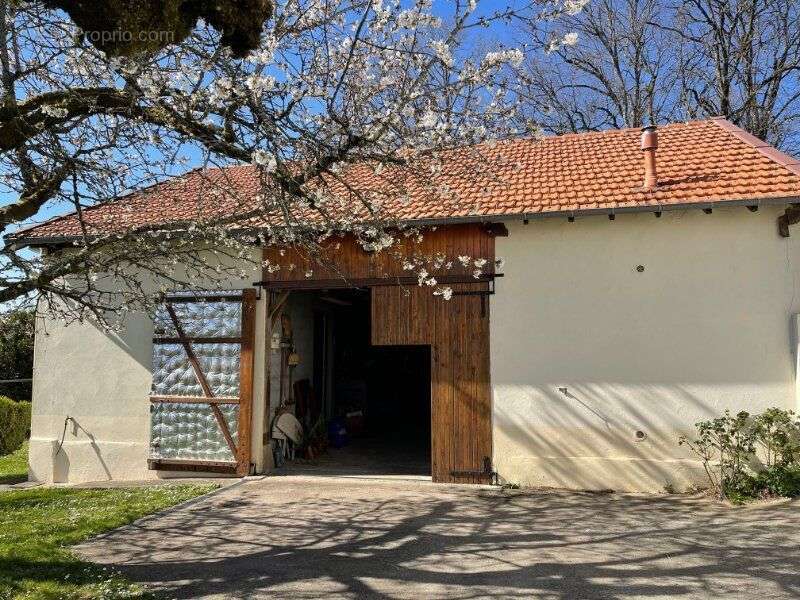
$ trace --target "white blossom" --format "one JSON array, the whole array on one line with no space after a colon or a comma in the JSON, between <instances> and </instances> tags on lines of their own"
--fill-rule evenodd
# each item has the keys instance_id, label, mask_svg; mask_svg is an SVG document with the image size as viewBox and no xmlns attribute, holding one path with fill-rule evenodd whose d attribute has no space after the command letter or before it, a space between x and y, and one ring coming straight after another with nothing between
<instances>
[{"instance_id":1,"label":"white blossom","mask_svg":"<svg viewBox=\"0 0 800 600\"><path fill-rule=\"evenodd\" d=\"M577 44L579 37L576 32L569 32L564 35L562 40L562 44L566 46L573 46Z\"/></svg>"},{"instance_id":2,"label":"white blossom","mask_svg":"<svg viewBox=\"0 0 800 600\"><path fill-rule=\"evenodd\" d=\"M262 167L268 173L274 173L277 169L277 160L274 154L262 149L258 149L252 153L252 160L254 164Z\"/></svg>"},{"instance_id":3,"label":"white blossom","mask_svg":"<svg viewBox=\"0 0 800 600\"><path fill-rule=\"evenodd\" d=\"M568 15L573 16L579 13L589 2L589 0L564 0L564 10Z\"/></svg>"},{"instance_id":4,"label":"white blossom","mask_svg":"<svg viewBox=\"0 0 800 600\"><path fill-rule=\"evenodd\" d=\"M433 294L437 296L441 296L445 300L449 300L452 298L453 292L452 288L448 287L438 288Z\"/></svg>"},{"instance_id":5,"label":"white blossom","mask_svg":"<svg viewBox=\"0 0 800 600\"><path fill-rule=\"evenodd\" d=\"M514 49L490 52L487 53L484 58L481 66L485 68L493 68L501 65L508 64L512 66L517 67L521 64L524 58L523 52L519 49Z\"/></svg>"},{"instance_id":6,"label":"white blossom","mask_svg":"<svg viewBox=\"0 0 800 600\"><path fill-rule=\"evenodd\" d=\"M454 61L451 51L446 42L439 40L432 40L429 45L442 63L449 68L452 68Z\"/></svg>"},{"instance_id":7,"label":"white blossom","mask_svg":"<svg viewBox=\"0 0 800 600\"><path fill-rule=\"evenodd\" d=\"M49 106L51 105L46 105L41 108L42 113L57 118L62 118L67 117L68 113L67 109L59 107Z\"/></svg>"}]
</instances>

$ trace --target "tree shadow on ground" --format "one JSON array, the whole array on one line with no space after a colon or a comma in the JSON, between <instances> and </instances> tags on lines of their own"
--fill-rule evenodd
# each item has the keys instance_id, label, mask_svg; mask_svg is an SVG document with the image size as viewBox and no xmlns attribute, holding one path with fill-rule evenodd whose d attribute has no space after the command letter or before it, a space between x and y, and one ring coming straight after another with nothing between
<instances>
[{"instance_id":1,"label":"tree shadow on ground","mask_svg":"<svg viewBox=\"0 0 800 600\"><path fill-rule=\"evenodd\" d=\"M190 598L206 595L234 597L326 595L363 598L429 597L442 598L528 597L573 598L719 597L800 597L800 503L733 509L695 498L556 492L509 492L399 483L386 484L283 478L239 487L202 503L123 528L82 546L80 552L88 559L116 565L129 579L162 589L169 597Z\"/></svg>"}]
</instances>

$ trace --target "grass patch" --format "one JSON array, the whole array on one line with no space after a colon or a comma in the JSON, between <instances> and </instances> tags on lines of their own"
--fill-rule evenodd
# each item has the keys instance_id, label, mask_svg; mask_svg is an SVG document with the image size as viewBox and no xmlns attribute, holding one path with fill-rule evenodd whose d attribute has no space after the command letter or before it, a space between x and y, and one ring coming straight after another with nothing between
<instances>
[{"instance_id":1,"label":"grass patch","mask_svg":"<svg viewBox=\"0 0 800 600\"><path fill-rule=\"evenodd\" d=\"M0 598L78 599L148 597L142 589L107 569L78 559L66 547L100 533L129 523L141 517L213 490L216 484L201 485L171 485L133 488L99 489L39 488L0 492Z\"/></svg>"},{"instance_id":2,"label":"grass patch","mask_svg":"<svg viewBox=\"0 0 800 600\"><path fill-rule=\"evenodd\" d=\"M8 455L0 456L0 484L10 484L22 482L27 480L28 442L25 442L20 448Z\"/></svg>"}]
</instances>

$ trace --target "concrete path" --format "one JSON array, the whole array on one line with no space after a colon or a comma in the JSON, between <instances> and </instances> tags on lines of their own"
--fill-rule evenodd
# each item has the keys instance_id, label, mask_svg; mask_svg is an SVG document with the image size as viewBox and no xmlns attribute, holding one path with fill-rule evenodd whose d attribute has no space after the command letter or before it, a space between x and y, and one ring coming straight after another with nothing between
<instances>
[{"instance_id":1,"label":"concrete path","mask_svg":"<svg viewBox=\"0 0 800 600\"><path fill-rule=\"evenodd\" d=\"M277 477L245 482L191 505L145 519L84 544L77 549L87 559L116 566L131 579L162 589L168 598L559 598L563 599L634 598L800 598L800 503L796 501L733 509L695 498L556 492L527 492L445 486L416 481L386 481L315 477Z\"/></svg>"}]
</instances>

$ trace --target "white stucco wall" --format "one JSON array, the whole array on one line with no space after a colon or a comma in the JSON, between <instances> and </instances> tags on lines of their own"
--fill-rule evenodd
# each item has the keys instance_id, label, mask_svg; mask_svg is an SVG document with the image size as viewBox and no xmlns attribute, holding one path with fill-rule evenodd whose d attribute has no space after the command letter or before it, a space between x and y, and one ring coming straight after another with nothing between
<instances>
[{"instance_id":1,"label":"white stucco wall","mask_svg":"<svg viewBox=\"0 0 800 600\"><path fill-rule=\"evenodd\" d=\"M491 351L495 466L503 480L524 484L596 489L659 490L670 484L680 488L702 477L687 451L676 444L680 433L691 432L696 421L718 415L725 409L756 412L770 406L796 408L793 322L800 298L798 229L786 240L776 233L777 208L751 213L744 208L730 208L707 215L698 210L665 213L659 220L652 214L619 214L614 222L600 216L579 218L572 224L561 218L508 223L509 237L497 239L497 254L506 259L505 277L498 280L491 302ZM643 431L647 438L636 442L636 431Z\"/></svg>"},{"instance_id":2,"label":"white stucco wall","mask_svg":"<svg viewBox=\"0 0 800 600\"><path fill-rule=\"evenodd\" d=\"M151 320L144 314L128 316L124 330L118 333L109 333L90 323L64 325L57 321L46 319L38 323L35 344L32 419L29 466L29 476L32 480L76 483L111 479L132 480L187 474L147 470L150 436L149 396L151 381L153 327ZM257 302L253 412L255 425L252 438L254 458L261 455L261 431L258 425L263 419L264 393L265 295ZM226 289L245 289L259 276L256 272L243 279L230 282ZM75 421L68 423L61 452L56 453L67 415ZM250 264L242 266L251 272Z\"/></svg>"},{"instance_id":3,"label":"white stucco wall","mask_svg":"<svg viewBox=\"0 0 800 600\"><path fill-rule=\"evenodd\" d=\"M777 236L775 222L780 210L762 208L757 214L737 207L705 215L701 211L667 212L658 220L651 214L618 215L613 223L604 217L538 220L508 223L510 237L497 239L497 254L506 259L505 278L498 279L491 303L491 350L495 466L503 480L525 484L598 489L659 490L669 483L680 488L701 477L691 456L676 442L696 421L720 414L726 408L756 412L770 406L797 408L795 315L800 311L800 227L789 240ZM111 335L90 324L40 323L35 352L30 478L74 482L171 476L147 470L150 422L148 395L151 381L152 325L147 317L131 316L125 331ZM270 466L263 450L266 346L266 293L257 306L253 431L253 456L260 471ZM299 346L313 345L311 307L299 293L288 305ZM311 350L300 350L302 361L294 380L312 365ZM67 415L76 420L67 427L63 450L53 458ZM248 287L258 274L230 284L230 290ZM647 438L636 442L636 431L643 431Z\"/></svg>"}]
</instances>

